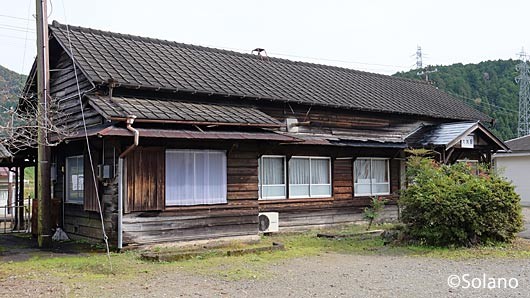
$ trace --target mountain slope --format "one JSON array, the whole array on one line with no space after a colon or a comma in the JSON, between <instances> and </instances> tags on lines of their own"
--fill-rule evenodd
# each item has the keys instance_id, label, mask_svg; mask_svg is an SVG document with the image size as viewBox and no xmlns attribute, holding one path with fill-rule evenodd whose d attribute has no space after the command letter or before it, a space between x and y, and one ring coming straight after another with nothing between
<instances>
[{"instance_id":1,"label":"mountain slope","mask_svg":"<svg viewBox=\"0 0 530 298\"><path fill-rule=\"evenodd\" d=\"M0 105L3 107L10 107L15 105L18 101L18 97L26 79L26 76L19 74L4 67L0 66Z\"/></svg>"},{"instance_id":2,"label":"mountain slope","mask_svg":"<svg viewBox=\"0 0 530 298\"><path fill-rule=\"evenodd\" d=\"M518 97L519 87L514 80L517 75L515 67L518 61L512 60L499 60L495 61L487 61L476 64L455 64L447 66L436 66L438 71L429 74L429 80L439 88L461 99L472 106L496 119L496 121L493 132L503 140L511 139L517 136L518 106ZM400 72L393 75L395 76L416 79L420 79L415 69L407 72Z\"/></svg>"}]
</instances>

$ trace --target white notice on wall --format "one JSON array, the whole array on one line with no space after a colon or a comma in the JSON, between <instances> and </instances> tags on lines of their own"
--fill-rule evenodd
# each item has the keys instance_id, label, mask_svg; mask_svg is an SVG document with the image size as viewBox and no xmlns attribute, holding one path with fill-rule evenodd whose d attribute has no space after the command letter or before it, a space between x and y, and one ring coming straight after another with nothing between
<instances>
[{"instance_id":1,"label":"white notice on wall","mask_svg":"<svg viewBox=\"0 0 530 298\"><path fill-rule=\"evenodd\" d=\"M79 190L78 189L78 175L71 175L72 190L75 191Z\"/></svg>"},{"instance_id":2,"label":"white notice on wall","mask_svg":"<svg viewBox=\"0 0 530 298\"><path fill-rule=\"evenodd\" d=\"M83 190L84 179L83 175L71 175L71 179L72 189L74 191L78 191Z\"/></svg>"},{"instance_id":3,"label":"white notice on wall","mask_svg":"<svg viewBox=\"0 0 530 298\"><path fill-rule=\"evenodd\" d=\"M474 136L472 135L468 135L470 136L465 136L461 141L461 147L464 148L474 148Z\"/></svg>"}]
</instances>

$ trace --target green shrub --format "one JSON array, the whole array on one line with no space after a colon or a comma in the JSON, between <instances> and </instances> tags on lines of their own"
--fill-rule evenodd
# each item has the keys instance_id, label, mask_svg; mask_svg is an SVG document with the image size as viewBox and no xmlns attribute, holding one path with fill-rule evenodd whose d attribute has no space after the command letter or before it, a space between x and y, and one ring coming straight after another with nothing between
<instances>
[{"instance_id":1,"label":"green shrub","mask_svg":"<svg viewBox=\"0 0 530 298\"><path fill-rule=\"evenodd\" d=\"M451 165L441 165L429 158L418 156L411 156L407 163L407 176L409 184L400 197L400 205L402 209L401 219L407 227L406 232L407 236L424 244L442 246L467 246L497 242L511 242L523 226L519 195L514 190L514 186L498 175L485 167L481 166L478 172L465 163L458 163Z\"/></svg>"},{"instance_id":2,"label":"green shrub","mask_svg":"<svg viewBox=\"0 0 530 298\"><path fill-rule=\"evenodd\" d=\"M373 223L373 221L379 217L381 212L384 208L386 201L384 198L375 196L371 199L371 203L369 207L365 207L364 209L364 213L363 214L364 218L368 220L368 225L367 230L371 230L370 229Z\"/></svg>"}]
</instances>

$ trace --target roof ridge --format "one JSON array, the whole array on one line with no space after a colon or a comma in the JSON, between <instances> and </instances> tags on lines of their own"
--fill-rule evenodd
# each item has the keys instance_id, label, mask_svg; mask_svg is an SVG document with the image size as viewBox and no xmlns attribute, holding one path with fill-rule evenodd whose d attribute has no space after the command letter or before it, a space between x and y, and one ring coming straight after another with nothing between
<instances>
[{"instance_id":1,"label":"roof ridge","mask_svg":"<svg viewBox=\"0 0 530 298\"><path fill-rule=\"evenodd\" d=\"M518 137L511 139L510 139L504 142L507 142L505 143L515 141L522 139L529 138L530 136L530 135L525 135L523 136Z\"/></svg>"},{"instance_id":2,"label":"roof ridge","mask_svg":"<svg viewBox=\"0 0 530 298\"><path fill-rule=\"evenodd\" d=\"M61 29L76 30L78 31L106 35L114 37L127 38L132 40L145 41L152 43L159 43L167 45L175 45L192 49L231 55L235 55L247 58L256 58L256 56L252 54L217 48L206 46L191 44L168 40L141 36L115 32L110 31L59 23L58 21L54 20L50 26L52 30L56 28ZM420 80L393 76L359 70L351 68L308 62L276 57L267 57L271 60L280 63L286 63L323 69L332 69L351 73L355 73L363 75L368 75L376 77L380 77L385 79L406 81L418 84L422 84L431 86L437 88L430 83Z\"/></svg>"}]
</instances>

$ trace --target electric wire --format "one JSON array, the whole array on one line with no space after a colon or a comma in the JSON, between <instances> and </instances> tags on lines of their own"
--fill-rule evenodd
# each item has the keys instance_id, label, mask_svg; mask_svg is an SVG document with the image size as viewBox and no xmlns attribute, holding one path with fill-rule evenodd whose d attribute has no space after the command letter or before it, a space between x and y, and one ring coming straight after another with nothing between
<instances>
[{"instance_id":1,"label":"electric wire","mask_svg":"<svg viewBox=\"0 0 530 298\"><path fill-rule=\"evenodd\" d=\"M106 251L111 273L113 270L112 263L110 255L109 243L108 242L108 237L105 230L105 226L102 209L99 193L97 187L97 183L91 150L90 149L90 142L88 136L84 111L81 93L76 64L75 61L68 22L66 22L66 27L68 44L72 62L73 64L74 75L76 82L77 90L82 119L84 131L88 154L90 166L92 171L92 177L95 190L96 197L98 204L99 211L102 230L103 238L106 247ZM67 20L66 15L66 11L64 3L64 0L62 2L65 21Z\"/></svg>"}]
</instances>

